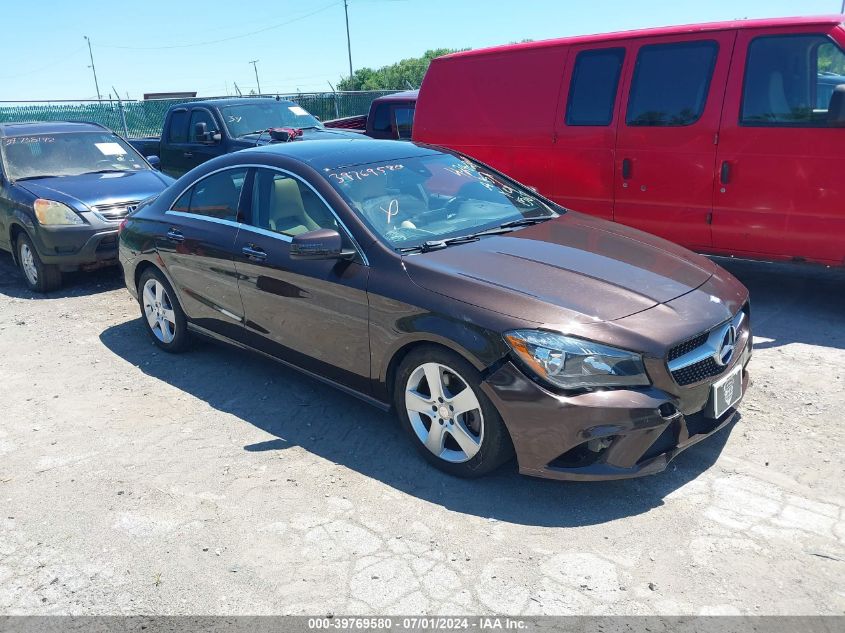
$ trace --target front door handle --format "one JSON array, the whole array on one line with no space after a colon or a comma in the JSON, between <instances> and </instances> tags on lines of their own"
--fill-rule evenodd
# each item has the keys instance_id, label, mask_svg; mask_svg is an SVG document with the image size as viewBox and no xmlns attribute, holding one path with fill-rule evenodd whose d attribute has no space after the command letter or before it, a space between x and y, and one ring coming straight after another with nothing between
<instances>
[{"instance_id":1,"label":"front door handle","mask_svg":"<svg viewBox=\"0 0 845 633\"><path fill-rule=\"evenodd\" d=\"M183 156L186 158L192 158L194 153L187 151L183 153Z\"/></svg>"},{"instance_id":2,"label":"front door handle","mask_svg":"<svg viewBox=\"0 0 845 633\"><path fill-rule=\"evenodd\" d=\"M183 234L177 229L172 228L166 234L167 238L171 241L177 242L179 243L184 242L185 238Z\"/></svg>"},{"instance_id":3,"label":"front door handle","mask_svg":"<svg viewBox=\"0 0 845 633\"><path fill-rule=\"evenodd\" d=\"M242 253L251 259L262 261L266 259L267 253L263 250L257 247L253 243L248 245L242 248Z\"/></svg>"},{"instance_id":4,"label":"front door handle","mask_svg":"<svg viewBox=\"0 0 845 633\"><path fill-rule=\"evenodd\" d=\"M720 172L720 181L723 186L729 184L730 178L730 163L727 161L723 161L721 165Z\"/></svg>"},{"instance_id":5,"label":"front door handle","mask_svg":"<svg viewBox=\"0 0 845 633\"><path fill-rule=\"evenodd\" d=\"M624 158L622 162L622 179L627 180L631 178L632 168L632 162L630 158Z\"/></svg>"}]
</instances>

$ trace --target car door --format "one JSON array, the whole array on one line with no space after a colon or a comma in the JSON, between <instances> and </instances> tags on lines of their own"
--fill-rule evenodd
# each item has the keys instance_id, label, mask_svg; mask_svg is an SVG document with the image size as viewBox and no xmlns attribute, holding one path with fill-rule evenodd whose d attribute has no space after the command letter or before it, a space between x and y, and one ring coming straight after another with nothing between
<instances>
[{"instance_id":1,"label":"car door","mask_svg":"<svg viewBox=\"0 0 845 633\"><path fill-rule=\"evenodd\" d=\"M828 126L827 109L834 85L845 82L845 37L840 26L830 30L817 26L741 30L739 35L722 120L717 159L719 178L714 191L713 241L716 252L780 259L801 259L840 265L845 261L845 135L845 129Z\"/></svg>"},{"instance_id":2,"label":"car door","mask_svg":"<svg viewBox=\"0 0 845 633\"><path fill-rule=\"evenodd\" d=\"M555 125L555 143L552 158L554 178L550 194L556 201L571 209L586 212L609 220L613 219L614 173L614 156L619 114L619 87L630 44L617 42L573 47L568 56L563 86L568 90L565 107L557 113Z\"/></svg>"},{"instance_id":3,"label":"car door","mask_svg":"<svg viewBox=\"0 0 845 633\"><path fill-rule=\"evenodd\" d=\"M188 150L188 135L189 113L188 108L177 108L172 111L168 121L167 129L163 133L160 152L162 171L172 177L177 178L188 171L185 154Z\"/></svg>"},{"instance_id":4,"label":"car door","mask_svg":"<svg viewBox=\"0 0 845 633\"><path fill-rule=\"evenodd\" d=\"M208 330L239 341L243 340L244 311L238 286L233 251L240 226L239 205L248 169L235 167L212 173L202 178L187 189L164 215L162 233L157 240L157 250L175 287L186 315L195 324Z\"/></svg>"},{"instance_id":5,"label":"car door","mask_svg":"<svg viewBox=\"0 0 845 633\"><path fill-rule=\"evenodd\" d=\"M711 245L711 221L716 144L725 86L735 37L735 31L719 31L699 34L645 39L634 47L635 62L626 73L626 113L617 133L614 205L614 220L658 235L693 249L708 250Z\"/></svg>"},{"instance_id":6,"label":"car door","mask_svg":"<svg viewBox=\"0 0 845 633\"><path fill-rule=\"evenodd\" d=\"M246 329L252 346L299 367L361 392L368 392L370 368L367 289L368 269L362 254L351 260L293 260L288 252L293 235L318 228L334 228L348 239L348 234L326 202L308 183L289 172L258 168L255 172L246 221L238 235L235 247L235 262L246 315Z\"/></svg>"},{"instance_id":7,"label":"car door","mask_svg":"<svg viewBox=\"0 0 845 633\"><path fill-rule=\"evenodd\" d=\"M208 135L219 132L217 123L211 111L205 108L192 108L188 130L188 143L183 154L185 167L187 171L221 154L219 141L208 140L199 138L196 129L197 123L205 123Z\"/></svg>"}]
</instances>

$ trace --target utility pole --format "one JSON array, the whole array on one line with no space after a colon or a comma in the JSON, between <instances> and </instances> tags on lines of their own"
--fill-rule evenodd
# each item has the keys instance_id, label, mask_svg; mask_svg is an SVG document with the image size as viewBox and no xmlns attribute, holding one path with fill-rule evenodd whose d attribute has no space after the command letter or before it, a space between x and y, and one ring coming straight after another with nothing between
<instances>
[{"instance_id":1,"label":"utility pole","mask_svg":"<svg viewBox=\"0 0 845 633\"><path fill-rule=\"evenodd\" d=\"M98 101L102 100L98 85L98 82L92 53L91 42L88 36L84 36L84 38L87 42L89 50L89 55L91 63L89 67L93 72Z\"/></svg>"},{"instance_id":2,"label":"utility pole","mask_svg":"<svg viewBox=\"0 0 845 633\"><path fill-rule=\"evenodd\" d=\"M258 93L259 97L261 95L261 91L258 73L257 70L257 64L259 60L253 60L248 63L251 63L254 67Z\"/></svg>"},{"instance_id":3,"label":"utility pole","mask_svg":"<svg viewBox=\"0 0 845 633\"><path fill-rule=\"evenodd\" d=\"M348 50L349 73L350 79L350 83L354 89L353 70L351 54L351 43L349 26L348 11L348 0L344 0L345 17L346 23L346 27Z\"/></svg>"},{"instance_id":4,"label":"utility pole","mask_svg":"<svg viewBox=\"0 0 845 633\"><path fill-rule=\"evenodd\" d=\"M843 0L841 7L841 11L840 12L841 14L845 14L845 0Z\"/></svg>"}]
</instances>

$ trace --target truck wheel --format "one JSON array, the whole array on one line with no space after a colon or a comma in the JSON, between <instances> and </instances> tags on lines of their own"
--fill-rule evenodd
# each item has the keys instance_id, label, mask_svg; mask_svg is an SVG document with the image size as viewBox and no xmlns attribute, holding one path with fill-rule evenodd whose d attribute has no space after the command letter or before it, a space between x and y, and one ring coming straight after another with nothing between
<instances>
[{"instance_id":1,"label":"truck wheel","mask_svg":"<svg viewBox=\"0 0 845 633\"><path fill-rule=\"evenodd\" d=\"M32 291L43 293L55 290L61 286L62 280L61 272L57 266L43 263L29 237L22 233L17 240L17 259L27 285Z\"/></svg>"}]
</instances>

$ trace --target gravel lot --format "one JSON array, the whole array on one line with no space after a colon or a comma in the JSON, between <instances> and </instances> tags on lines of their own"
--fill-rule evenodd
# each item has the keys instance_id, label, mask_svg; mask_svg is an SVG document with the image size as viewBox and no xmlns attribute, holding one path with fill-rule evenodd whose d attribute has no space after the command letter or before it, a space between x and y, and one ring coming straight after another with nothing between
<instances>
[{"instance_id":1,"label":"gravel lot","mask_svg":"<svg viewBox=\"0 0 845 633\"><path fill-rule=\"evenodd\" d=\"M355 613L660 614L845 614L845 470L843 466L845 387L845 273L727 261L726 265L751 289L756 347L750 388L738 424L681 455L662 475L625 482L569 484L520 477L512 466L478 482L455 480L425 465L390 416L262 358L203 341L178 358L157 351L143 333L136 308L115 270L69 276L64 289L45 298L27 292L8 255L0 253L0 614L351 614Z\"/></svg>"}]
</instances>

